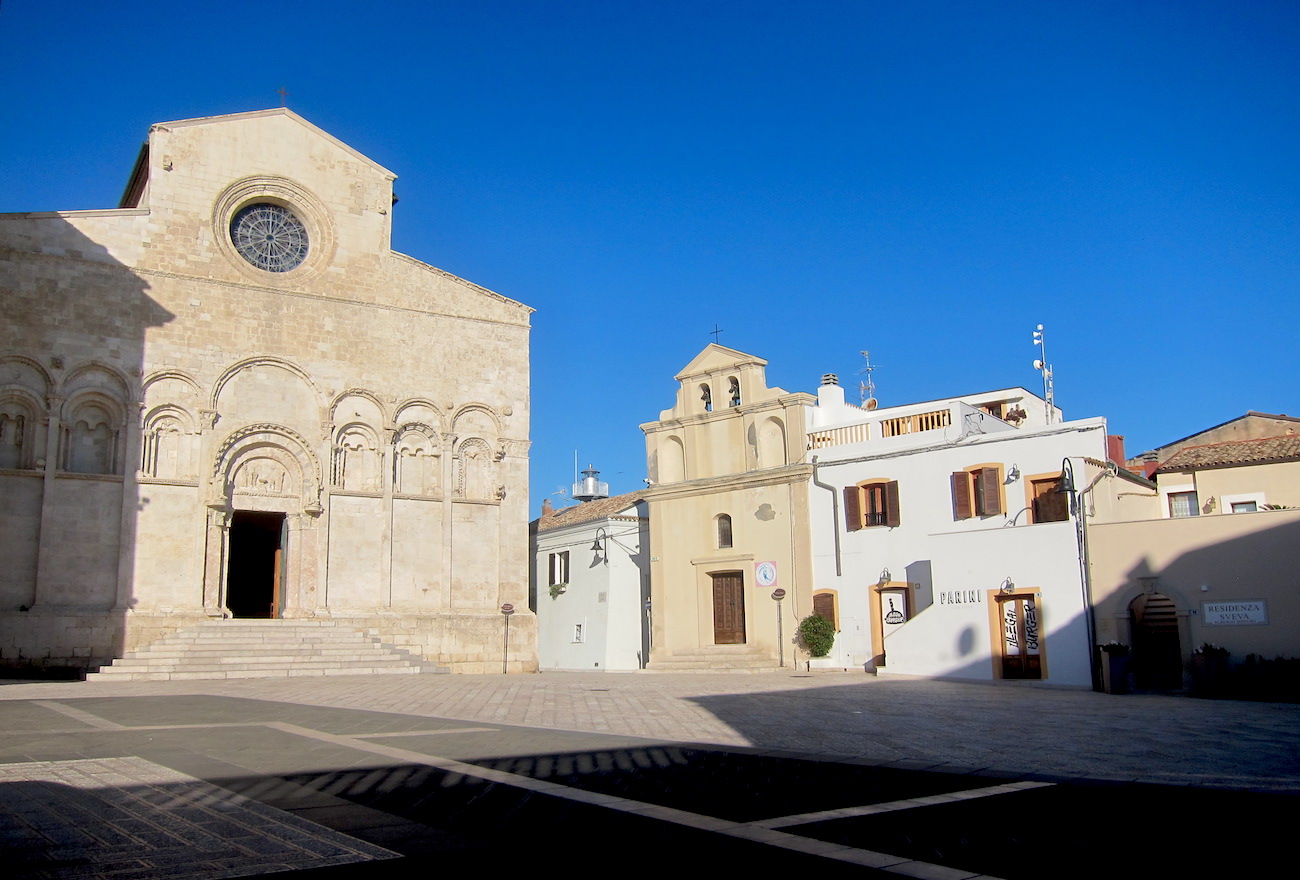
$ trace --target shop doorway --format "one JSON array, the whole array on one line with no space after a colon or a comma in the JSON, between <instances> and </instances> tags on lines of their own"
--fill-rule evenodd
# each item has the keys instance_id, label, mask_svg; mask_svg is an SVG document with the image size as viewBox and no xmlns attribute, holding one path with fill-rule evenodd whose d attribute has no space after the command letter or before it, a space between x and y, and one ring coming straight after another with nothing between
<instances>
[{"instance_id":1,"label":"shop doorway","mask_svg":"<svg viewBox=\"0 0 1300 880\"><path fill-rule=\"evenodd\" d=\"M286 515L282 513L234 511L229 538L229 559L227 571L227 608L233 617L247 619L272 619L281 617L284 603L285 555L287 538Z\"/></svg>"}]
</instances>

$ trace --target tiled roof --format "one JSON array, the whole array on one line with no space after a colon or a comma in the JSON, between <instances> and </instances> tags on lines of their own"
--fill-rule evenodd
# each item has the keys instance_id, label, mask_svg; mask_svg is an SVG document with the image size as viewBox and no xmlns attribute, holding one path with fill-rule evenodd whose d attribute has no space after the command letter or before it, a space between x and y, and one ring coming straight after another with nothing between
<instances>
[{"instance_id":1,"label":"tiled roof","mask_svg":"<svg viewBox=\"0 0 1300 880\"><path fill-rule=\"evenodd\" d=\"M1156 473L1236 466L1300 460L1300 435L1288 435L1278 437L1233 441L1186 447L1161 464Z\"/></svg>"},{"instance_id":2,"label":"tiled roof","mask_svg":"<svg viewBox=\"0 0 1300 880\"><path fill-rule=\"evenodd\" d=\"M558 510L553 514L536 520L536 530L540 532L571 525L608 518L633 506L641 497L639 493L628 493L622 495L601 499L597 499Z\"/></svg>"}]
</instances>

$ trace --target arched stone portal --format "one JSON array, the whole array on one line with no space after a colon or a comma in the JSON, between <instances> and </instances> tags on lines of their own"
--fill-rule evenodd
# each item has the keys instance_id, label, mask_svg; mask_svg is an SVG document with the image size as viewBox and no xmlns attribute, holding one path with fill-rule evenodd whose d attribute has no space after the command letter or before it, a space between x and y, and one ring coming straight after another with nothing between
<instances>
[{"instance_id":1,"label":"arched stone portal","mask_svg":"<svg viewBox=\"0 0 1300 880\"><path fill-rule=\"evenodd\" d=\"M320 604L316 528L320 512L321 477L319 465L302 438L287 428L258 424L233 433L223 444L216 457L212 474L213 486L220 493L208 503L203 604L209 616L267 618L312 616Z\"/></svg>"}]
</instances>

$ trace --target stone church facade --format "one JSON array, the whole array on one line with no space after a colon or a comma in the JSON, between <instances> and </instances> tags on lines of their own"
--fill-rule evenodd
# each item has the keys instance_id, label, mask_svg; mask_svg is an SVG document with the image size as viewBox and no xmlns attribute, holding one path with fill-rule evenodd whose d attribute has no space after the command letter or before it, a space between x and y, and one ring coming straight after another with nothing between
<instances>
[{"instance_id":1,"label":"stone church facade","mask_svg":"<svg viewBox=\"0 0 1300 880\"><path fill-rule=\"evenodd\" d=\"M536 669L535 626L527 607L528 307L390 249L394 174L284 108L154 125L118 209L0 215L0 547L0 665L93 668L188 625L227 618L328 618L367 631L458 671L496 670L502 663L503 602L521 609L511 620L511 671Z\"/></svg>"}]
</instances>

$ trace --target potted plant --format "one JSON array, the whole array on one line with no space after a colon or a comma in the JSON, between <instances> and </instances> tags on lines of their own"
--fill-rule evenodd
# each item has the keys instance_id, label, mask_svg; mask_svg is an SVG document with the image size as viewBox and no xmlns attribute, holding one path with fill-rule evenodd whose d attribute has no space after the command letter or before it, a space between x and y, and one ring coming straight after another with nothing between
<instances>
[{"instance_id":1,"label":"potted plant","mask_svg":"<svg viewBox=\"0 0 1300 880\"><path fill-rule=\"evenodd\" d=\"M825 658L829 655L834 643L835 630L832 622L821 616L815 614L803 619L799 625L799 635L802 642L814 661Z\"/></svg>"},{"instance_id":2,"label":"potted plant","mask_svg":"<svg viewBox=\"0 0 1300 880\"><path fill-rule=\"evenodd\" d=\"M561 583L557 584L551 584L549 587L549 592L552 599L556 598L567 591L567 583Z\"/></svg>"},{"instance_id":3,"label":"potted plant","mask_svg":"<svg viewBox=\"0 0 1300 880\"><path fill-rule=\"evenodd\" d=\"M1225 648L1207 642L1195 649L1192 655L1192 692L1193 696L1211 697L1221 695L1227 684L1229 651Z\"/></svg>"}]
</instances>

